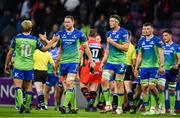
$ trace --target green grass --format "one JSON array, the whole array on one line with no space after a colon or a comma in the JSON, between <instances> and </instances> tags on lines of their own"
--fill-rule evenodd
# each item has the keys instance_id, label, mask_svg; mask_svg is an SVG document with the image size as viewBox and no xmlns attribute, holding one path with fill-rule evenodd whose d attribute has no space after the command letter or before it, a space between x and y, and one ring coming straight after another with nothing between
<instances>
[{"instance_id":1,"label":"green grass","mask_svg":"<svg viewBox=\"0 0 180 118\"><path fill-rule=\"evenodd\" d=\"M151 115L145 116L140 114L142 113L130 114L129 113L118 115L112 114L110 113L102 114L98 112L85 112L83 109L78 111L78 114L61 114L60 112L56 111L52 108L48 108L50 109L44 111L32 109L30 114L24 114L26 113L20 114L19 114L17 110L16 111L14 107L0 107L0 116L1 118L4 117L58 117L62 118L63 117L70 117L68 118L75 117L82 117L80 118L88 117L92 117L96 118L99 117L103 118L102 117L106 118L117 117L121 117L119 118L126 117L132 118L141 117L150 117L148 118L157 117L180 117L180 113L176 113L178 114L176 116L172 116L167 113L163 115Z\"/></svg>"}]
</instances>

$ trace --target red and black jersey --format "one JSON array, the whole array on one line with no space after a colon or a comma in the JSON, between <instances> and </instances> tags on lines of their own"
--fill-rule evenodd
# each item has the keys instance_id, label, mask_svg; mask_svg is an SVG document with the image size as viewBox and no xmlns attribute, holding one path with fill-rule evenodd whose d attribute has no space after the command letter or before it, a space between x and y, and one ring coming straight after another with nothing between
<instances>
[{"instance_id":1,"label":"red and black jersey","mask_svg":"<svg viewBox=\"0 0 180 118\"><path fill-rule=\"evenodd\" d=\"M104 54L104 50L102 44L96 41L97 40L90 39L87 41L88 45L88 46L92 54L93 61L98 62L100 62L101 61ZM84 59L88 59L87 55L84 53L83 57ZM84 51L84 49L82 48L80 49Z\"/></svg>"}]
</instances>

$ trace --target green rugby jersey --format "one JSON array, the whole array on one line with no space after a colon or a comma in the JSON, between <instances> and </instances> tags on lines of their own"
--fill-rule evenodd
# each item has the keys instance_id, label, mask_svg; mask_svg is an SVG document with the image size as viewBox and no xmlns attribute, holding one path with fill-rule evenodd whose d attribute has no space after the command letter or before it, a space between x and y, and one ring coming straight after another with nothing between
<instances>
[{"instance_id":1,"label":"green rugby jersey","mask_svg":"<svg viewBox=\"0 0 180 118\"><path fill-rule=\"evenodd\" d=\"M109 53L107 62L113 64L127 64L126 59L126 52L124 51L122 51L113 46L114 45L109 44ZM122 44L126 42L128 42L128 33L124 28L120 27L120 28L117 32L113 32L112 30L107 33L107 38L110 37L113 41L117 43Z\"/></svg>"},{"instance_id":2,"label":"green rugby jersey","mask_svg":"<svg viewBox=\"0 0 180 118\"><path fill-rule=\"evenodd\" d=\"M12 41L10 47L13 51L15 51L14 63L14 67L17 69L25 71L28 70L33 70L33 55L36 49L36 48L41 49L43 48L43 44L41 43L39 39L38 40L35 36L29 35L19 34L15 36Z\"/></svg>"}]
</instances>

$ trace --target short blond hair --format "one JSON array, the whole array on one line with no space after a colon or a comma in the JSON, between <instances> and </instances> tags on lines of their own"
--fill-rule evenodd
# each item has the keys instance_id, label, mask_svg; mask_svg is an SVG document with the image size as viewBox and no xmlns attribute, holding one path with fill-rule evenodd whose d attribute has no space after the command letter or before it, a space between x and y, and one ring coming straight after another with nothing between
<instances>
[{"instance_id":1,"label":"short blond hair","mask_svg":"<svg viewBox=\"0 0 180 118\"><path fill-rule=\"evenodd\" d=\"M29 20L24 20L21 24L22 32L31 32L32 28L32 22Z\"/></svg>"}]
</instances>

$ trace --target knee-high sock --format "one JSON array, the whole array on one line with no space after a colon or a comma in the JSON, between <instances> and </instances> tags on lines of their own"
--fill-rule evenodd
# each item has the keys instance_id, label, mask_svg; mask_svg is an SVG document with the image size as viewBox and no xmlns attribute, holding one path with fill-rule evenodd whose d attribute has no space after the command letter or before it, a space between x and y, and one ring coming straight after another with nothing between
<instances>
[{"instance_id":1,"label":"knee-high sock","mask_svg":"<svg viewBox=\"0 0 180 118\"><path fill-rule=\"evenodd\" d=\"M118 107L121 108L122 108L124 95L123 93L121 94L117 94L118 96Z\"/></svg>"},{"instance_id":2,"label":"knee-high sock","mask_svg":"<svg viewBox=\"0 0 180 118\"><path fill-rule=\"evenodd\" d=\"M74 110L77 108L76 104L77 106L76 101L76 95L75 88L73 88L73 95L70 101L71 105L71 109L75 109Z\"/></svg>"},{"instance_id":3,"label":"knee-high sock","mask_svg":"<svg viewBox=\"0 0 180 118\"><path fill-rule=\"evenodd\" d=\"M64 103L63 106L68 107L68 105L70 102L74 94L74 90L73 89L70 89L66 90L66 91L64 99Z\"/></svg>"},{"instance_id":4,"label":"knee-high sock","mask_svg":"<svg viewBox=\"0 0 180 118\"><path fill-rule=\"evenodd\" d=\"M32 101L32 97L33 93L30 91L31 92L26 92L25 98L26 100L26 108L29 109L30 109L30 106Z\"/></svg>"},{"instance_id":5,"label":"knee-high sock","mask_svg":"<svg viewBox=\"0 0 180 118\"><path fill-rule=\"evenodd\" d=\"M106 90L103 90L103 94L105 99L106 105L111 105L109 98L110 92L108 87Z\"/></svg>"},{"instance_id":6,"label":"knee-high sock","mask_svg":"<svg viewBox=\"0 0 180 118\"><path fill-rule=\"evenodd\" d=\"M165 96L164 89L163 91L159 91L159 99L163 109L164 107L165 109Z\"/></svg>"},{"instance_id":7,"label":"knee-high sock","mask_svg":"<svg viewBox=\"0 0 180 118\"><path fill-rule=\"evenodd\" d=\"M23 96L22 89L18 87L16 87L16 91L15 89L16 95L17 104L20 108L22 104L23 106Z\"/></svg>"},{"instance_id":8,"label":"knee-high sock","mask_svg":"<svg viewBox=\"0 0 180 118\"><path fill-rule=\"evenodd\" d=\"M175 93L171 94L170 94L169 98L170 96L170 110L174 110L175 109L175 105L176 99Z\"/></svg>"}]
</instances>

